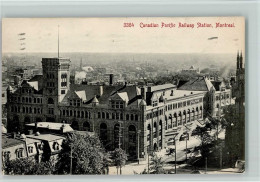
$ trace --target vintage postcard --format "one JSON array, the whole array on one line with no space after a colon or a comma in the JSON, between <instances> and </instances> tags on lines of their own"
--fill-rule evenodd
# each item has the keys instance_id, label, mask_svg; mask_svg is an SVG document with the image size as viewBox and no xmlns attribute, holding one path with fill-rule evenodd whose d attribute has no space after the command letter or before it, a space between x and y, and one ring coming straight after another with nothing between
<instances>
[{"instance_id":1,"label":"vintage postcard","mask_svg":"<svg viewBox=\"0 0 260 182\"><path fill-rule=\"evenodd\" d=\"M157 174L214 174L243 173L245 169L245 22L244 17L164 17L148 18L140 17L138 18L4 18L2 25L2 132L2 174L7 175L126 175Z\"/></svg>"}]
</instances>

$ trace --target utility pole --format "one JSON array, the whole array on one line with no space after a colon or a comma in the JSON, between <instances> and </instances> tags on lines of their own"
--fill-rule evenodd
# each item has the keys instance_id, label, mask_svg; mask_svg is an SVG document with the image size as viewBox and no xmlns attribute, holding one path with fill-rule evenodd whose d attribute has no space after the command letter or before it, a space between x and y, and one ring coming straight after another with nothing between
<instances>
[{"instance_id":1,"label":"utility pole","mask_svg":"<svg viewBox=\"0 0 260 182\"><path fill-rule=\"evenodd\" d=\"M150 153L150 149L147 149L148 159L148 174L150 174L150 168L149 170L150 166L150 159L149 161Z\"/></svg>"},{"instance_id":2,"label":"utility pole","mask_svg":"<svg viewBox=\"0 0 260 182\"><path fill-rule=\"evenodd\" d=\"M207 174L207 156L205 159L205 174Z\"/></svg>"},{"instance_id":3,"label":"utility pole","mask_svg":"<svg viewBox=\"0 0 260 182\"><path fill-rule=\"evenodd\" d=\"M186 133L186 138L185 136L186 140L186 165L187 163L187 152L188 154L187 149L187 143L188 133Z\"/></svg>"},{"instance_id":4,"label":"utility pole","mask_svg":"<svg viewBox=\"0 0 260 182\"><path fill-rule=\"evenodd\" d=\"M70 173L72 176L72 146L71 144L70 157Z\"/></svg>"},{"instance_id":5,"label":"utility pole","mask_svg":"<svg viewBox=\"0 0 260 182\"><path fill-rule=\"evenodd\" d=\"M177 165L177 145L176 138L177 134L174 138L175 146L175 174L177 174L177 167L176 169Z\"/></svg>"},{"instance_id":6,"label":"utility pole","mask_svg":"<svg viewBox=\"0 0 260 182\"><path fill-rule=\"evenodd\" d=\"M138 139L137 137L138 140L137 145L137 155L138 165L139 163L139 136L141 132L141 130L138 130L137 135Z\"/></svg>"}]
</instances>

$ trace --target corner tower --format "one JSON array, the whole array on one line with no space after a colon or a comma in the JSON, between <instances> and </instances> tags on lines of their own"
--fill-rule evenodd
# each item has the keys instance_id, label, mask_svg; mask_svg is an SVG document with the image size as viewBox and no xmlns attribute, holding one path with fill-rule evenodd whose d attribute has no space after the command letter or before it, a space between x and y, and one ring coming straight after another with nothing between
<instances>
[{"instance_id":1,"label":"corner tower","mask_svg":"<svg viewBox=\"0 0 260 182\"><path fill-rule=\"evenodd\" d=\"M66 58L62 58L58 57L60 58L42 58L43 80L43 106L44 104L43 113L47 115L46 120L48 122L54 122L56 121L58 116L59 116L58 104L61 102L68 91L70 87L69 82L70 74L69 70L70 64L70 59Z\"/></svg>"}]
</instances>

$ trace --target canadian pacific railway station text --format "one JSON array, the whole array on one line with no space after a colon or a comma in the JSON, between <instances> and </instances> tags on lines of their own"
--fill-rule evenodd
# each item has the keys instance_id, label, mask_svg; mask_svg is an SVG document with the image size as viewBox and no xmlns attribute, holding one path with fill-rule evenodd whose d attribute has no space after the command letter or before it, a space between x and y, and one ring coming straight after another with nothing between
<instances>
[{"instance_id":1,"label":"canadian pacific railway station text","mask_svg":"<svg viewBox=\"0 0 260 182\"><path fill-rule=\"evenodd\" d=\"M156 23L148 23L140 22L138 26L140 28L192 28L190 29L197 28L234 28L235 26L235 24L233 23L228 23L216 22L215 24L200 22L195 23L197 24L192 23L180 22L176 23L170 22L171 23L166 22ZM128 22L130 23L123 23L123 27L126 28L134 28L135 26L136 25L132 22Z\"/></svg>"}]
</instances>

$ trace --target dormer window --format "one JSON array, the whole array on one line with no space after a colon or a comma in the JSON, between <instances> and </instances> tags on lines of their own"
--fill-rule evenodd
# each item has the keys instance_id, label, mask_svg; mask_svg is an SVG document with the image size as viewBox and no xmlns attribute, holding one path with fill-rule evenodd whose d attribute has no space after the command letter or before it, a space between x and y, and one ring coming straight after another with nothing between
<instances>
[{"instance_id":1,"label":"dormer window","mask_svg":"<svg viewBox=\"0 0 260 182\"><path fill-rule=\"evenodd\" d=\"M16 157L18 158L22 158L23 156L23 148L20 148L16 150Z\"/></svg>"},{"instance_id":2,"label":"dormer window","mask_svg":"<svg viewBox=\"0 0 260 182\"><path fill-rule=\"evenodd\" d=\"M33 147L31 146L28 147L28 151L29 155L31 153L33 153Z\"/></svg>"},{"instance_id":3,"label":"dormer window","mask_svg":"<svg viewBox=\"0 0 260 182\"><path fill-rule=\"evenodd\" d=\"M80 106L80 100L76 100L76 101L77 104L75 105Z\"/></svg>"},{"instance_id":4,"label":"dormer window","mask_svg":"<svg viewBox=\"0 0 260 182\"><path fill-rule=\"evenodd\" d=\"M171 90L171 92L170 96L173 96L173 90Z\"/></svg>"},{"instance_id":5,"label":"dormer window","mask_svg":"<svg viewBox=\"0 0 260 182\"><path fill-rule=\"evenodd\" d=\"M59 148L59 143L58 142L54 142L53 145L53 150L59 150L60 146Z\"/></svg>"},{"instance_id":6,"label":"dormer window","mask_svg":"<svg viewBox=\"0 0 260 182\"><path fill-rule=\"evenodd\" d=\"M7 151L3 152L4 161L5 160L11 159L10 158L11 156L10 151Z\"/></svg>"},{"instance_id":7,"label":"dormer window","mask_svg":"<svg viewBox=\"0 0 260 182\"><path fill-rule=\"evenodd\" d=\"M157 100L153 100L152 103L152 105L153 107L158 106L158 101Z\"/></svg>"},{"instance_id":8,"label":"dormer window","mask_svg":"<svg viewBox=\"0 0 260 182\"><path fill-rule=\"evenodd\" d=\"M38 144L38 148L39 150L43 150L44 146L44 145L45 144L42 143Z\"/></svg>"}]
</instances>

